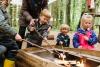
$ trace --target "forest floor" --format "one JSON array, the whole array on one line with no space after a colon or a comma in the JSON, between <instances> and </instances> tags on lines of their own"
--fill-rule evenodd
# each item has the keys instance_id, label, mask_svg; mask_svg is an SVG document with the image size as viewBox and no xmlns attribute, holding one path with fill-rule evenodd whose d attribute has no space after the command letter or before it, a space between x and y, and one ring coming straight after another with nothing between
<instances>
[{"instance_id":1,"label":"forest floor","mask_svg":"<svg viewBox=\"0 0 100 67\"><path fill-rule=\"evenodd\" d=\"M54 35L54 40L48 40L49 44L52 45L56 45L56 41L57 33L58 35L59 31L51 31L49 35ZM72 41L72 37L73 39L74 32L69 32L68 34L70 37L71 42L70 43L70 48L73 48ZM100 43L96 43L98 44L95 44L95 48L97 49L94 50L99 50L100 52ZM42 45L49 45L43 41Z\"/></svg>"}]
</instances>

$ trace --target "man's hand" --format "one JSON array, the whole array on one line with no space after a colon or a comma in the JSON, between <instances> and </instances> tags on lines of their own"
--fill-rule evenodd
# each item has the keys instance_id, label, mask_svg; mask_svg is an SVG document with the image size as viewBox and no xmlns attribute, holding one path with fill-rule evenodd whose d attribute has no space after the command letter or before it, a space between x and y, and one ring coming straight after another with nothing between
<instances>
[{"instance_id":1,"label":"man's hand","mask_svg":"<svg viewBox=\"0 0 100 67\"><path fill-rule=\"evenodd\" d=\"M33 21L36 19L31 19L30 24L28 25L34 26L35 22Z\"/></svg>"},{"instance_id":2,"label":"man's hand","mask_svg":"<svg viewBox=\"0 0 100 67\"><path fill-rule=\"evenodd\" d=\"M20 41L22 41L22 37L18 34L15 35L15 40Z\"/></svg>"}]
</instances>

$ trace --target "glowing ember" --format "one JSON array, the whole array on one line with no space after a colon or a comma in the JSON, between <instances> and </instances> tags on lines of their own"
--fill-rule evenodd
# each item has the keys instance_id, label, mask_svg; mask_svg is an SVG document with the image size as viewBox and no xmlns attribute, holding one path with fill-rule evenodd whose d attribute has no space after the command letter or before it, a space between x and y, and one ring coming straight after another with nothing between
<instances>
[{"instance_id":1,"label":"glowing ember","mask_svg":"<svg viewBox=\"0 0 100 67\"><path fill-rule=\"evenodd\" d=\"M76 64L77 67L85 67L86 58L82 57L81 56L80 61L77 61Z\"/></svg>"},{"instance_id":2,"label":"glowing ember","mask_svg":"<svg viewBox=\"0 0 100 67\"><path fill-rule=\"evenodd\" d=\"M62 61L63 60L67 57L62 53L60 53L59 57Z\"/></svg>"}]
</instances>

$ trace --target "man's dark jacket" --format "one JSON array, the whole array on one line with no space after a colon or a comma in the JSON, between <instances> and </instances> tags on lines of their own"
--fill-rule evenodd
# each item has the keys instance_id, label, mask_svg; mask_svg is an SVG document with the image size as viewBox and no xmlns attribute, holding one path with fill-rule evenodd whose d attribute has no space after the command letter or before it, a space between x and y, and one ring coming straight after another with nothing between
<instances>
[{"instance_id":1,"label":"man's dark jacket","mask_svg":"<svg viewBox=\"0 0 100 67\"><path fill-rule=\"evenodd\" d=\"M25 26L25 27L29 24L30 20L34 18L34 19L39 17L39 15L42 9L47 8L47 4L48 0L23 0L22 4L21 13L19 18L19 22L20 26Z\"/></svg>"}]
</instances>

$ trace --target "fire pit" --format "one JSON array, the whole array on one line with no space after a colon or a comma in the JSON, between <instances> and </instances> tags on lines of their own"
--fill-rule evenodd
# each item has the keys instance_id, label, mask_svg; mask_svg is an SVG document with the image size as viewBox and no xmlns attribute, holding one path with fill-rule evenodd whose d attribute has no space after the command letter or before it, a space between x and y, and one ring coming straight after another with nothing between
<instances>
[{"instance_id":1,"label":"fire pit","mask_svg":"<svg viewBox=\"0 0 100 67\"><path fill-rule=\"evenodd\" d=\"M98 56L91 55L84 53L84 50L81 54L81 52L77 52L74 50L79 50L81 49L77 49L71 48L70 49L64 48L67 50L56 49L48 49L53 52L54 52L55 53L50 53L49 51L41 49L34 47L36 48L30 48L22 50L20 50L17 56L16 66L19 67L99 67L100 63L100 57ZM57 53L63 53L65 54L63 55L67 56L63 59L65 60L59 59L58 55L59 56ZM54 51L56 50L57 52L56 54ZM73 50L70 50L71 49Z\"/></svg>"}]
</instances>

